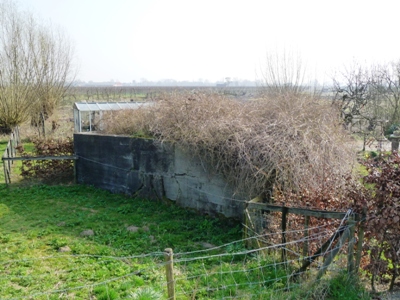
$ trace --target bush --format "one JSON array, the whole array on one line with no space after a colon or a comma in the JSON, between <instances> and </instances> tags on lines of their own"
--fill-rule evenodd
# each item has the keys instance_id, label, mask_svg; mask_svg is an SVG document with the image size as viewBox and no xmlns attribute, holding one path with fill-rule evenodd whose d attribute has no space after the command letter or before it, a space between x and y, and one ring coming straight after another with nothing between
<instances>
[{"instance_id":1,"label":"bush","mask_svg":"<svg viewBox=\"0 0 400 300\"><path fill-rule=\"evenodd\" d=\"M385 131L385 135L388 136L390 135L399 128L399 124L393 124L389 126Z\"/></svg>"},{"instance_id":2,"label":"bush","mask_svg":"<svg viewBox=\"0 0 400 300\"><path fill-rule=\"evenodd\" d=\"M395 281L400 272L400 199L400 186L398 182L400 175L400 157L398 153L392 154L381 154L377 157L369 159L363 162L368 171L368 175L364 178L366 183L373 185L373 196L368 203L368 215L366 236L367 240L367 249L370 257L370 261L366 268L372 275L371 282L373 290L376 277L382 277L387 276L391 278L389 290L393 290Z\"/></svg>"},{"instance_id":3,"label":"bush","mask_svg":"<svg viewBox=\"0 0 400 300\"><path fill-rule=\"evenodd\" d=\"M25 179L49 179L53 180L57 178L73 178L73 160L26 160L22 161L21 174ZM34 156L71 156L74 152L72 139L69 138L64 140L51 140L41 139L33 140L34 146ZM22 156L31 156L32 154L23 152Z\"/></svg>"}]
</instances>

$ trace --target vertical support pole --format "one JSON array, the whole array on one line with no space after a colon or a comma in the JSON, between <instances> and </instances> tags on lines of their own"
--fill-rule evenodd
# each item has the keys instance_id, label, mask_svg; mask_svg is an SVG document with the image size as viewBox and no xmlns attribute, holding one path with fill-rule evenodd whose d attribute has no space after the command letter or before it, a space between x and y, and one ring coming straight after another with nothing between
<instances>
[{"instance_id":1,"label":"vertical support pole","mask_svg":"<svg viewBox=\"0 0 400 300\"><path fill-rule=\"evenodd\" d=\"M282 207L282 222L281 226L282 232L282 249L281 256L282 262L285 262L286 260L286 245L285 247L286 241L286 232L287 218L288 208L286 207Z\"/></svg>"},{"instance_id":2,"label":"vertical support pole","mask_svg":"<svg viewBox=\"0 0 400 300\"><path fill-rule=\"evenodd\" d=\"M11 145L10 140L7 145L7 150L6 148L7 156L5 157L9 158L11 157L10 154L11 149ZM11 161L9 160L7 160L8 168L8 170L11 170Z\"/></svg>"},{"instance_id":3,"label":"vertical support pole","mask_svg":"<svg viewBox=\"0 0 400 300\"><path fill-rule=\"evenodd\" d=\"M81 111L78 112L79 116L78 114L79 126L79 132L82 132L82 124Z\"/></svg>"},{"instance_id":4,"label":"vertical support pole","mask_svg":"<svg viewBox=\"0 0 400 300\"><path fill-rule=\"evenodd\" d=\"M7 177L8 184L11 184L11 169L7 168L6 170L7 174L6 173Z\"/></svg>"},{"instance_id":5,"label":"vertical support pole","mask_svg":"<svg viewBox=\"0 0 400 300\"><path fill-rule=\"evenodd\" d=\"M245 223L244 234L244 238L246 241L246 246L250 248L257 247L261 250L262 246L258 238L257 237L259 234L256 229L253 222L252 221L251 216L247 208L245 208L244 213ZM249 233L249 229L250 227L253 231L253 237ZM248 239L251 237L255 238L255 246L252 239ZM263 258L265 258L264 255L264 251L260 251Z\"/></svg>"},{"instance_id":6,"label":"vertical support pole","mask_svg":"<svg viewBox=\"0 0 400 300\"><path fill-rule=\"evenodd\" d=\"M42 120L42 125L43 137L46 138L46 134L45 123L45 117L43 111L42 113L41 111L40 116Z\"/></svg>"},{"instance_id":7,"label":"vertical support pole","mask_svg":"<svg viewBox=\"0 0 400 300\"><path fill-rule=\"evenodd\" d=\"M10 147L11 157L15 157L16 152L15 147L16 147L14 143L14 134L12 131L10 138ZM11 163L13 164L14 162L12 161Z\"/></svg>"},{"instance_id":8,"label":"vertical support pole","mask_svg":"<svg viewBox=\"0 0 400 300\"><path fill-rule=\"evenodd\" d=\"M303 256L304 258L308 257L309 253L309 244L308 240L309 234L308 227L309 229L309 222L310 218L309 216L305 216L305 220L304 237L303 252Z\"/></svg>"},{"instance_id":9,"label":"vertical support pole","mask_svg":"<svg viewBox=\"0 0 400 300\"><path fill-rule=\"evenodd\" d=\"M19 146L21 142L20 137L19 131L19 127L17 125L15 128L16 138L17 146Z\"/></svg>"},{"instance_id":10,"label":"vertical support pole","mask_svg":"<svg viewBox=\"0 0 400 300\"><path fill-rule=\"evenodd\" d=\"M3 166L4 172L5 182L7 186L9 184L7 170L6 162L3 160Z\"/></svg>"},{"instance_id":11,"label":"vertical support pole","mask_svg":"<svg viewBox=\"0 0 400 300\"><path fill-rule=\"evenodd\" d=\"M347 269L349 274L352 274L354 271L354 253L355 233L355 227L356 221L355 223L354 215L351 215L348 221L349 227L349 232L348 251L348 256Z\"/></svg>"},{"instance_id":12,"label":"vertical support pole","mask_svg":"<svg viewBox=\"0 0 400 300\"><path fill-rule=\"evenodd\" d=\"M330 264L341 248L349 237L350 231L348 227L347 226L344 230L344 231L337 244L331 249L325 249L330 251L328 253L323 265L317 274L316 280L318 280L323 276L327 269Z\"/></svg>"},{"instance_id":13,"label":"vertical support pole","mask_svg":"<svg viewBox=\"0 0 400 300\"><path fill-rule=\"evenodd\" d=\"M170 248L166 248L164 254L166 264L166 273L167 283L168 295L168 299L175 300L175 286L173 270L173 250Z\"/></svg>"},{"instance_id":14,"label":"vertical support pole","mask_svg":"<svg viewBox=\"0 0 400 300\"><path fill-rule=\"evenodd\" d=\"M243 212L243 217L245 221L245 224L243 234L244 232L243 237L246 241L246 244L249 242L245 239L247 239L248 235L248 221L249 223L248 217L247 204Z\"/></svg>"},{"instance_id":15,"label":"vertical support pole","mask_svg":"<svg viewBox=\"0 0 400 300\"><path fill-rule=\"evenodd\" d=\"M355 266L355 270L357 274L358 273L360 265L362 253L362 249L364 236L364 227L366 216L367 209L364 206L362 214L362 218L359 223L358 232L358 240L356 252Z\"/></svg>"}]
</instances>

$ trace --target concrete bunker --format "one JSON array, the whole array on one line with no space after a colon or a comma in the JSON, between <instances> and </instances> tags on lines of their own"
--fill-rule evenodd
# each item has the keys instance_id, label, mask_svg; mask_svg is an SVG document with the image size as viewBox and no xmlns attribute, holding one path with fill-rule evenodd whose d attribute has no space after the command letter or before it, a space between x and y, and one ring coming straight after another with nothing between
<instances>
[{"instance_id":1,"label":"concrete bunker","mask_svg":"<svg viewBox=\"0 0 400 300\"><path fill-rule=\"evenodd\" d=\"M151 139L134 138L126 136L122 136L81 133L74 133L74 140L75 154L78 158L76 165L76 178L78 183L88 184L114 192L153 199L161 199L166 198L176 202L180 206L191 208L210 215L220 215L230 218L241 219L244 207L243 195L236 194L231 186L219 174L213 174L206 169L203 162L176 146L168 143L160 143Z\"/></svg>"}]
</instances>

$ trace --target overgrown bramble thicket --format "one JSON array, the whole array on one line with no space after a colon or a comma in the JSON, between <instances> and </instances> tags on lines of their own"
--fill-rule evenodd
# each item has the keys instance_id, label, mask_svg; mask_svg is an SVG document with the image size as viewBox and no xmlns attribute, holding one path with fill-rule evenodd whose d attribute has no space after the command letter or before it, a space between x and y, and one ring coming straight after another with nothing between
<instances>
[{"instance_id":1,"label":"overgrown bramble thicket","mask_svg":"<svg viewBox=\"0 0 400 300\"><path fill-rule=\"evenodd\" d=\"M366 203L366 197L362 191L362 186L357 181L352 170L356 162L355 152L348 134L343 128L338 110L327 101L302 93L284 93L273 96L263 96L256 100L239 101L214 93L186 93L176 92L162 95L152 106L133 111L122 111L109 113L105 122L108 133L151 136L161 141L172 142L186 149L204 161L211 172L221 172L238 191L248 199L270 192L273 186L273 201L289 206L342 211L351 208L358 210ZM299 229L305 227L302 217L290 216L290 229ZM268 216L269 230L280 227L279 216L272 214ZM330 221L311 218L309 226L326 225ZM322 245L309 244L309 250L315 250Z\"/></svg>"},{"instance_id":2,"label":"overgrown bramble thicket","mask_svg":"<svg viewBox=\"0 0 400 300\"><path fill-rule=\"evenodd\" d=\"M109 133L151 136L159 140L174 143L186 149L206 162L211 171L220 172L241 192L248 196L259 195L268 190L274 185L274 201L289 206L306 206L310 208L341 211L352 208L359 212L366 208L368 216L365 249L362 265L371 273L373 286L377 276L390 275L392 289L399 270L399 208L400 188L398 183L400 159L398 155L371 160L364 162L369 172L365 182L374 184L374 188L367 191L352 168L356 163L354 147L343 127L337 110L328 102L303 94L283 94L278 97L266 97L257 100L237 101L218 94L192 93L177 93L165 94L151 106L135 111L126 111L109 113L107 122ZM300 217L291 216L291 228L303 228L304 220ZM309 225L321 224L328 221L311 218ZM269 230L279 225L271 222ZM310 249L316 249L317 245L310 245Z\"/></svg>"},{"instance_id":3,"label":"overgrown bramble thicket","mask_svg":"<svg viewBox=\"0 0 400 300\"><path fill-rule=\"evenodd\" d=\"M355 157L348 136L342 128L338 113L329 102L304 94L286 94L275 97L265 97L256 100L238 101L217 93L177 92L162 94L152 106L133 111L110 112L106 121L108 133L151 136L159 140L177 144L207 162L211 171L222 173L239 190L250 196L261 194L269 190L273 183L276 190L287 192L314 191L329 183L330 188L341 189L345 183L343 175L350 171L355 162Z\"/></svg>"}]
</instances>

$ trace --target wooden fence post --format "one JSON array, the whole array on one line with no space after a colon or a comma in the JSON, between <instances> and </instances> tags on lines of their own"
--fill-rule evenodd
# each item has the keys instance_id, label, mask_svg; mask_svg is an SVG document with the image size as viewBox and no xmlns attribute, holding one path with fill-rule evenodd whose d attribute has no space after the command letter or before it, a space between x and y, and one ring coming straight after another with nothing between
<instances>
[{"instance_id":1,"label":"wooden fence post","mask_svg":"<svg viewBox=\"0 0 400 300\"><path fill-rule=\"evenodd\" d=\"M175 286L173 270L173 250L170 248L166 248L164 254L166 264L166 273L167 283L168 295L168 299L175 300Z\"/></svg>"},{"instance_id":2,"label":"wooden fence post","mask_svg":"<svg viewBox=\"0 0 400 300\"><path fill-rule=\"evenodd\" d=\"M333 260L336 255L349 237L350 231L348 227L346 227L343 234L342 235L339 239L336 245L331 249L328 248L329 253L328 253L324 263L317 275L316 280L319 280L323 275L326 271L328 267Z\"/></svg>"},{"instance_id":3,"label":"wooden fence post","mask_svg":"<svg viewBox=\"0 0 400 300\"><path fill-rule=\"evenodd\" d=\"M7 155L6 157L9 158L13 156L9 154L11 154L10 151L11 148L10 143L11 145L10 140L7 145L7 147L6 151ZM8 170L12 169L11 168L11 161L7 161L8 166Z\"/></svg>"},{"instance_id":4,"label":"wooden fence post","mask_svg":"<svg viewBox=\"0 0 400 300\"><path fill-rule=\"evenodd\" d=\"M354 246L355 240L354 242L355 236L355 226L356 222L354 216L355 215L351 215L348 221L349 227L349 233L348 252L348 256L347 269L349 274L352 274L354 271L355 266L354 265Z\"/></svg>"},{"instance_id":5,"label":"wooden fence post","mask_svg":"<svg viewBox=\"0 0 400 300\"><path fill-rule=\"evenodd\" d=\"M5 162L3 159L3 166L5 181L6 185L7 185L9 184L7 171L7 167Z\"/></svg>"},{"instance_id":6,"label":"wooden fence post","mask_svg":"<svg viewBox=\"0 0 400 300\"><path fill-rule=\"evenodd\" d=\"M287 218L288 208L286 207L282 207L282 222L281 226L282 234L282 251L281 256L282 262L285 262L286 260L286 232Z\"/></svg>"},{"instance_id":7,"label":"wooden fence post","mask_svg":"<svg viewBox=\"0 0 400 300\"><path fill-rule=\"evenodd\" d=\"M309 251L309 245L308 240L309 234L308 230L310 217L309 216L305 216L305 220L304 237L303 252L303 256L304 258L308 257Z\"/></svg>"},{"instance_id":8,"label":"wooden fence post","mask_svg":"<svg viewBox=\"0 0 400 300\"><path fill-rule=\"evenodd\" d=\"M15 157L16 153L14 137L14 136L13 132L11 135L10 142L10 149L11 157ZM11 162L12 164L15 162Z\"/></svg>"},{"instance_id":9,"label":"wooden fence post","mask_svg":"<svg viewBox=\"0 0 400 300\"><path fill-rule=\"evenodd\" d=\"M299 275L304 272L311 263L319 257L325 254L325 253L335 240L341 237L346 230L346 226L341 225L338 229L311 257L307 257L303 262L302 266L294 272L292 276L291 275L291 279L296 281Z\"/></svg>"},{"instance_id":10,"label":"wooden fence post","mask_svg":"<svg viewBox=\"0 0 400 300\"><path fill-rule=\"evenodd\" d=\"M358 273L360 266L361 259L362 253L363 242L364 236L364 227L366 216L367 210L364 206L362 214L362 218L359 222L358 233L358 240L356 252L355 266L355 270L357 274Z\"/></svg>"}]
</instances>

